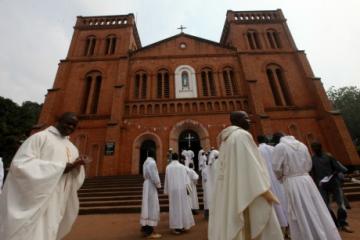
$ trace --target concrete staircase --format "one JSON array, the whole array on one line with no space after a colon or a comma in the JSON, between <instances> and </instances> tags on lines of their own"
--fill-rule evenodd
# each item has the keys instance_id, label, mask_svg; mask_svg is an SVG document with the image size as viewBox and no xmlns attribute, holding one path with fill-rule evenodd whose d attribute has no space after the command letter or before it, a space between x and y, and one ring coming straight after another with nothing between
<instances>
[{"instance_id":1,"label":"concrete staircase","mask_svg":"<svg viewBox=\"0 0 360 240\"><path fill-rule=\"evenodd\" d=\"M133 175L129 176L122 176L100 177L88 178L82 187L79 191L80 205L80 214L95 214L118 213L140 213L141 209L142 188L143 180L142 176L138 175ZM346 179L343 189L345 194L350 201L360 201L360 184L350 182L350 177L355 177L360 179L360 175L349 175ZM160 190L159 197L161 211L168 211L168 197L163 194L163 189ZM201 209L203 205L203 192L200 180L197 186L197 188L200 206ZM160 175L163 186L164 175Z\"/></svg>"},{"instance_id":2,"label":"concrete staircase","mask_svg":"<svg viewBox=\"0 0 360 240\"><path fill-rule=\"evenodd\" d=\"M129 176L96 177L86 179L85 183L79 191L80 205L80 214L95 214L118 213L140 213L141 208L143 178L139 175L131 175ZM159 199L161 211L168 211L168 197L163 194L163 188L161 188L159 195ZM197 186L198 196L201 207L203 206L203 193L201 185L201 181ZM164 181L164 175L160 175L163 187Z\"/></svg>"}]
</instances>

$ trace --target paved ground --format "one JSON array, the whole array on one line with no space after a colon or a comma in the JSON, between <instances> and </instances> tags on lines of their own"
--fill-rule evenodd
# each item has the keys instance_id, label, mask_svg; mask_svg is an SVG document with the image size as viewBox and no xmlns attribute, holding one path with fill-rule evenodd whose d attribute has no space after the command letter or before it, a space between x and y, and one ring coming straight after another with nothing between
<instances>
[{"instance_id":1,"label":"paved ground","mask_svg":"<svg viewBox=\"0 0 360 240\"><path fill-rule=\"evenodd\" d=\"M139 229L140 229L139 222L139 214L115 214L111 215L93 215L79 216L71 232L64 240L132 240L143 239L140 234ZM183 240L187 239L202 240L207 240L207 223L200 214L195 217L196 225L188 232L179 236L172 235L168 228L168 213L161 213L161 221L158 227L156 228L157 232L162 234L164 240L172 239ZM356 232L351 234L341 232L343 240L360 240L360 202L352 202L352 208L349 212L349 221L351 228Z\"/></svg>"}]
</instances>

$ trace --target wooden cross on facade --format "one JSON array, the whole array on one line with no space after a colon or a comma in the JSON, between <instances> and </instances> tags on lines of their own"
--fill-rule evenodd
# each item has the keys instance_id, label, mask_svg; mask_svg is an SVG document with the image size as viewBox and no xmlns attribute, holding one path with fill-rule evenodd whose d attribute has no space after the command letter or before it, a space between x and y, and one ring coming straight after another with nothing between
<instances>
[{"instance_id":1,"label":"wooden cross on facade","mask_svg":"<svg viewBox=\"0 0 360 240\"><path fill-rule=\"evenodd\" d=\"M192 136L191 135L189 132L187 137L184 138L187 140L188 140L188 146L190 149L191 145L191 140L195 138Z\"/></svg>"},{"instance_id":2,"label":"wooden cross on facade","mask_svg":"<svg viewBox=\"0 0 360 240\"><path fill-rule=\"evenodd\" d=\"M187 28L182 25L181 24L179 28L176 28L181 30L181 33L183 33L183 30Z\"/></svg>"}]
</instances>

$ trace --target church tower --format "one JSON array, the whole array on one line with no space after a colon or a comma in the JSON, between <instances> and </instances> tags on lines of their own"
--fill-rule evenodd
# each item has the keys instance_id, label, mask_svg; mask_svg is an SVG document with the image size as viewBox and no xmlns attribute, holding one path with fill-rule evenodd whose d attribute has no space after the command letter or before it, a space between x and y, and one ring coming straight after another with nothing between
<instances>
[{"instance_id":1,"label":"church tower","mask_svg":"<svg viewBox=\"0 0 360 240\"><path fill-rule=\"evenodd\" d=\"M86 153L95 159L104 158L103 164L94 166L90 174L96 175L100 168L105 170L100 174L104 175L115 174L116 162L114 158L120 136L123 113L123 104L125 95L124 88L126 84L129 53L141 47L141 43L138 34L133 13L126 15L86 17L78 16L76 22L72 39L66 59L60 61L59 68L54 83L53 88L48 90L39 123L48 125L54 122L57 115L65 111L72 111L78 113L80 117L80 123L75 142L79 149L80 153ZM109 151L115 151L102 157L104 142L108 144Z\"/></svg>"},{"instance_id":2,"label":"church tower","mask_svg":"<svg viewBox=\"0 0 360 240\"><path fill-rule=\"evenodd\" d=\"M258 133L270 134L281 129L305 143L309 144L316 139L326 143L334 154L344 159L348 159L348 163L357 161L358 158L349 134L341 116L338 112L334 112L319 78L315 77L304 51L298 50L293 39L282 11L279 9L275 11L228 11L226 17L220 43L227 46L235 47L244 73L244 80L248 83L249 99L252 104ZM329 126L334 130L328 131ZM318 130L314 133L314 128Z\"/></svg>"}]
</instances>

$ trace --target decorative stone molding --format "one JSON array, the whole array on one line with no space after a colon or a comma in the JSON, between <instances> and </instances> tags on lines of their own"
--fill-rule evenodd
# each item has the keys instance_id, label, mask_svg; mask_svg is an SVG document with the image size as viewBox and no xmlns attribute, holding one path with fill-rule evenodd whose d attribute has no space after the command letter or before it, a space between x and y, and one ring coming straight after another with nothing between
<instances>
[{"instance_id":1,"label":"decorative stone molding","mask_svg":"<svg viewBox=\"0 0 360 240\"><path fill-rule=\"evenodd\" d=\"M169 136L169 148L173 148L174 152L178 152L178 139L181 133L186 130L192 130L198 134L200 139L201 146L204 148L210 148L210 144L209 133L205 126L199 122L190 119L186 119L186 120L181 121L174 125L170 131Z\"/></svg>"}]
</instances>

